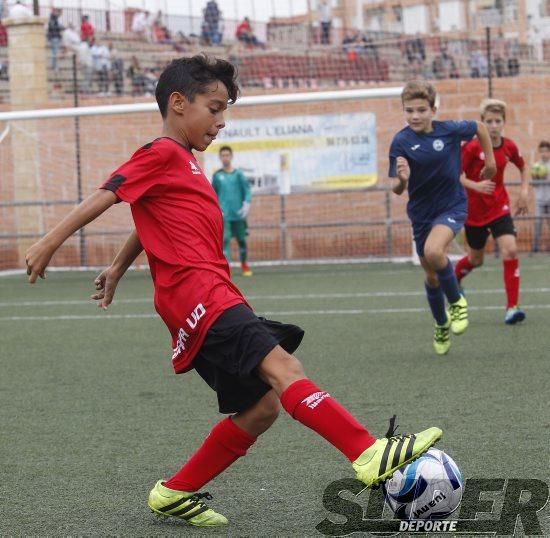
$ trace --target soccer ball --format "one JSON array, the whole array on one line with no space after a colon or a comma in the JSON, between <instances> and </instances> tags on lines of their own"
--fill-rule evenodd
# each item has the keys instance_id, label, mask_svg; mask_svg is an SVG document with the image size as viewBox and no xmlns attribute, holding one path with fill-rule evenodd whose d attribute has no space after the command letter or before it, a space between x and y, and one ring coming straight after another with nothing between
<instances>
[{"instance_id":1,"label":"soccer ball","mask_svg":"<svg viewBox=\"0 0 550 538\"><path fill-rule=\"evenodd\" d=\"M531 174L533 179L544 179L547 177L548 171L547 167L544 163L540 162L539 162L532 164L531 170Z\"/></svg>"},{"instance_id":2,"label":"soccer ball","mask_svg":"<svg viewBox=\"0 0 550 538\"><path fill-rule=\"evenodd\" d=\"M398 518L403 520L434 519L442 519L449 515L459 506L463 491L463 480L460 472L455 462L445 452L431 447L426 453L413 462L397 470L393 475L383 486L386 502Z\"/></svg>"}]
</instances>

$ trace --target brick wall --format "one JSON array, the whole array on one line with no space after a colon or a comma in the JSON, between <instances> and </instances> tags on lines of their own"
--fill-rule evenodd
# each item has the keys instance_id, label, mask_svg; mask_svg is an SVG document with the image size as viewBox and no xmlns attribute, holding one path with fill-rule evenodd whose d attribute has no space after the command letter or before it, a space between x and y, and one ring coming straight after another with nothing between
<instances>
[{"instance_id":1,"label":"brick wall","mask_svg":"<svg viewBox=\"0 0 550 538\"><path fill-rule=\"evenodd\" d=\"M282 235L279 225L281 199L277 196L257 196L253 204L250 220L250 250L252 259L278 259L282 256L297 259L315 257L365 256L410 253L410 238L404 210L407 197L389 196L392 218L398 222L389 230L379 222L386 217L387 194L379 190L341 193L297 194L287 198L285 206L287 229ZM82 179L84 195L88 194L138 147L159 135L161 123L159 113L80 118ZM507 79L494 79L493 96L507 100L509 107L506 134L517 142L529 164L535 157L538 140L550 137L550 76L524 76ZM371 99L373 100L233 108L228 114L227 123L233 118L262 117L269 121L270 117L297 114L318 114L342 112L375 112L377 117L378 167L380 177L384 178L387 170L387 150L393 134L404 125L399 99ZM76 194L74 119L38 121L42 200L75 200ZM121 204L87 227L88 264L105 265L122 242L131 224L128 208ZM459 79L437 82L437 88L440 94L440 119L478 119L478 105L488 90L484 80ZM0 268L23 266L17 254L17 233L14 208L0 207L1 230L0 247ZM13 200L13 182L10 139L9 135L0 146L1 177L0 200L4 202ZM49 230L70 208L66 205L43 207L41 231ZM53 263L61 265L78 263L78 239L72 239L56 256ZM521 249L528 250L531 221L518 221ZM506 180L516 180L520 177L511 165L506 172ZM346 226L331 226L343 220L349 221ZM98 100L96 104L106 104L107 100ZM387 186L382 178L379 185Z\"/></svg>"}]
</instances>

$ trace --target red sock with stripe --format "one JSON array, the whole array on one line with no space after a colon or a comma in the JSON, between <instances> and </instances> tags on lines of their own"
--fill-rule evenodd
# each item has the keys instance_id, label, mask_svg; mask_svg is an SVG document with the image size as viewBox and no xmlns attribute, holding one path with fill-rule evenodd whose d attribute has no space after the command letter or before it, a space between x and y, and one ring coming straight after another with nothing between
<instances>
[{"instance_id":1,"label":"red sock with stripe","mask_svg":"<svg viewBox=\"0 0 550 538\"><path fill-rule=\"evenodd\" d=\"M503 272L504 282L507 298L507 308L511 308L517 306L519 301L520 274L519 267L519 261L516 257L515 259L509 259L503 260Z\"/></svg>"},{"instance_id":2,"label":"red sock with stripe","mask_svg":"<svg viewBox=\"0 0 550 538\"><path fill-rule=\"evenodd\" d=\"M359 456L363 452L377 440L342 406L326 392L321 390L310 379L302 379L293 383L281 394L280 399L284 408L292 417L320 435L344 454L353 463Z\"/></svg>"},{"instance_id":3,"label":"red sock with stripe","mask_svg":"<svg viewBox=\"0 0 550 538\"><path fill-rule=\"evenodd\" d=\"M216 424L201 446L178 472L168 480L164 482L164 486L174 490L190 492L196 492L232 464L240 457L245 455L256 439L237 426L229 417Z\"/></svg>"},{"instance_id":4,"label":"red sock with stripe","mask_svg":"<svg viewBox=\"0 0 550 538\"><path fill-rule=\"evenodd\" d=\"M455 268L455 274L458 281L460 284L461 279L469 274L475 267L471 263L468 257L469 256L465 256L456 263Z\"/></svg>"}]
</instances>

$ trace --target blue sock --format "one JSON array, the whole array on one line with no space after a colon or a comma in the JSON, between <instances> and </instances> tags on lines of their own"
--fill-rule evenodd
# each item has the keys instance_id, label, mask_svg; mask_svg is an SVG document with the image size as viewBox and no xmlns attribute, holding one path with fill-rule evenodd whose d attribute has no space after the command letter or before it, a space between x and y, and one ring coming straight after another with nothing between
<instances>
[{"instance_id":1,"label":"blue sock","mask_svg":"<svg viewBox=\"0 0 550 538\"><path fill-rule=\"evenodd\" d=\"M430 287L426 282L425 284L426 294L431 311L433 316L435 320L438 325L444 325L447 321L447 314L445 308L445 298L441 286L434 288Z\"/></svg>"},{"instance_id":2,"label":"blue sock","mask_svg":"<svg viewBox=\"0 0 550 538\"><path fill-rule=\"evenodd\" d=\"M457 279L452 265L449 259L447 265L444 269L436 271L442 289L447 299L450 304L454 303L460 299L460 293Z\"/></svg>"}]
</instances>

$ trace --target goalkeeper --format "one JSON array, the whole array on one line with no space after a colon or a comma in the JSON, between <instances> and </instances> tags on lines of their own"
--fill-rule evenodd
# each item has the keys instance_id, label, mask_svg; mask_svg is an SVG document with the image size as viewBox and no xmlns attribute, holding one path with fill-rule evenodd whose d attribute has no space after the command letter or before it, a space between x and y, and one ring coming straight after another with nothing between
<instances>
[{"instance_id":1,"label":"goalkeeper","mask_svg":"<svg viewBox=\"0 0 550 538\"><path fill-rule=\"evenodd\" d=\"M222 168L214 173L212 185L218 197L224 219L224 241L223 246L225 257L229 263L231 259L231 253L230 244L232 237L236 238L238 243L241 266L243 276L253 276L247 262L247 246L246 237L248 233L247 217L250 209L251 199L251 191L249 183L241 170L233 168L232 164L233 154L231 147L227 146L222 146L219 151L219 156L222 163Z\"/></svg>"}]
</instances>

